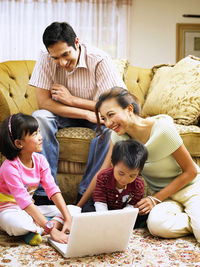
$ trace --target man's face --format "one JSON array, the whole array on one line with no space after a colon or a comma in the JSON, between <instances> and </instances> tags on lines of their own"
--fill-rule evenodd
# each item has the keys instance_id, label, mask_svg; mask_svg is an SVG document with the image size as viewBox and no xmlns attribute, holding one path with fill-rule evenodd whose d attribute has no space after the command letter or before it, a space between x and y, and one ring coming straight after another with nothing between
<instances>
[{"instance_id":1,"label":"man's face","mask_svg":"<svg viewBox=\"0 0 200 267\"><path fill-rule=\"evenodd\" d=\"M65 42L60 41L51 46L48 47L48 51L51 57L55 62L56 64L57 65L63 68L68 72L70 72L74 70L78 62L79 58L80 51L79 48L79 41L77 37L75 40L75 45L76 49L73 48L75 47L70 46Z\"/></svg>"}]
</instances>

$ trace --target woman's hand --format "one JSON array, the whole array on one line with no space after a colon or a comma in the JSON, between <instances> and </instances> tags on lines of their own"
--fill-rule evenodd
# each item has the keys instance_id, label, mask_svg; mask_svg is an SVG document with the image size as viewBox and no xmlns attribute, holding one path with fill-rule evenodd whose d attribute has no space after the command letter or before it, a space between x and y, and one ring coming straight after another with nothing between
<instances>
[{"instance_id":1,"label":"woman's hand","mask_svg":"<svg viewBox=\"0 0 200 267\"><path fill-rule=\"evenodd\" d=\"M53 240L58 242L64 244L68 243L68 235L61 231L60 231L54 227L51 231L50 234L50 235Z\"/></svg>"},{"instance_id":2,"label":"woman's hand","mask_svg":"<svg viewBox=\"0 0 200 267\"><path fill-rule=\"evenodd\" d=\"M146 198L142 198L135 206L134 204L134 207L139 209L139 214L141 215L145 215L149 213L154 206L154 205L151 199L147 197Z\"/></svg>"}]
</instances>

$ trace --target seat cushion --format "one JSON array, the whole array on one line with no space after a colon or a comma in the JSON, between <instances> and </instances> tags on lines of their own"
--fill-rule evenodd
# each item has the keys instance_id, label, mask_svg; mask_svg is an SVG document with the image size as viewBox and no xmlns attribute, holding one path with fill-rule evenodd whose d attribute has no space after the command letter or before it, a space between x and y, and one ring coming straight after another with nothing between
<instances>
[{"instance_id":1,"label":"seat cushion","mask_svg":"<svg viewBox=\"0 0 200 267\"><path fill-rule=\"evenodd\" d=\"M187 126L185 125L175 124L176 128L181 136L183 140L184 144L188 150L192 157L199 157L200 155L200 127L193 125Z\"/></svg>"},{"instance_id":2,"label":"seat cushion","mask_svg":"<svg viewBox=\"0 0 200 267\"><path fill-rule=\"evenodd\" d=\"M96 132L91 129L82 127L67 127L69 128L60 129L57 134L57 138L59 142L60 146L60 150L59 159L61 161L68 161L73 162L86 163L88 158L89 153L89 149L91 141L96 135ZM64 165L63 168L65 168Z\"/></svg>"}]
</instances>

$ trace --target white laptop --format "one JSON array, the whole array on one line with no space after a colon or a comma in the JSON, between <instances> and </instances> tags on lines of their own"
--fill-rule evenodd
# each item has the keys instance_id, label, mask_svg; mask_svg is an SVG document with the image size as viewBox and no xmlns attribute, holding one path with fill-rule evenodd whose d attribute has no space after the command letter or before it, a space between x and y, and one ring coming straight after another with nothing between
<instances>
[{"instance_id":1,"label":"white laptop","mask_svg":"<svg viewBox=\"0 0 200 267\"><path fill-rule=\"evenodd\" d=\"M138 213L138 209L134 208L124 208L126 209L108 211L104 212L92 212L75 214L73 217L71 229L68 241L68 244L62 244L53 240L49 237L48 239L49 243L65 257L67 258L72 257L78 257L96 255L94 254L109 253L119 251L123 251L127 249L128 244L130 236L132 232Z\"/></svg>"}]
</instances>

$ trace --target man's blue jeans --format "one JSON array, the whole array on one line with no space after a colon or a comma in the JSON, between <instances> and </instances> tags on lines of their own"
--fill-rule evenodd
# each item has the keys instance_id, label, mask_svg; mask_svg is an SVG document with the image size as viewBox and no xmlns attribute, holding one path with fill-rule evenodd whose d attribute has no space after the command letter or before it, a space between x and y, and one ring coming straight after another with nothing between
<instances>
[{"instance_id":1,"label":"man's blue jeans","mask_svg":"<svg viewBox=\"0 0 200 267\"><path fill-rule=\"evenodd\" d=\"M96 131L97 125L86 120L65 118L56 115L46 110L38 110L33 113L33 115L37 120L39 124L40 131L43 138L43 146L42 153L46 158L49 163L51 170L52 175L57 183L57 178L56 180L58 162L59 152L59 144L56 138L57 130L67 127L86 127L92 129ZM79 186L79 193L82 195L85 191L96 173L100 168L103 162L108 150L110 142L110 130L104 127L103 132L104 136L103 138L98 134L91 142L89 156L87 165L81 182ZM46 196L45 191L40 184L38 188L35 192L35 195Z\"/></svg>"}]
</instances>

